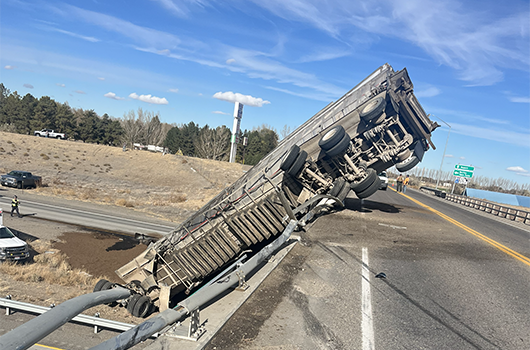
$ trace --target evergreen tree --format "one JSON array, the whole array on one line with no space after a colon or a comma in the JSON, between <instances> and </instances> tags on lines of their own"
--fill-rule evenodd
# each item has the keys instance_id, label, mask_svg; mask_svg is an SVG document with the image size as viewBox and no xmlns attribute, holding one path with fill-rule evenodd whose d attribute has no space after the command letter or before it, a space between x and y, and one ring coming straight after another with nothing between
<instances>
[{"instance_id":1,"label":"evergreen tree","mask_svg":"<svg viewBox=\"0 0 530 350\"><path fill-rule=\"evenodd\" d=\"M167 134L163 145L168 148L171 153L176 153L180 148L181 132L179 128L180 127L172 127L168 132Z\"/></svg>"},{"instance_id":2,"label":"evergreen tree","mask_svg":"<svg viewBox=\"0 0 530 350\"><path fill-rule=\"evenodd\" d=\"M39 100L34 110L34 114L30 124L31 129L36 130L40 130L46 128L57 129L56 124L56 118L57 106L56 102L47 96L42 96Z\"/></svg>"}]
</instances>

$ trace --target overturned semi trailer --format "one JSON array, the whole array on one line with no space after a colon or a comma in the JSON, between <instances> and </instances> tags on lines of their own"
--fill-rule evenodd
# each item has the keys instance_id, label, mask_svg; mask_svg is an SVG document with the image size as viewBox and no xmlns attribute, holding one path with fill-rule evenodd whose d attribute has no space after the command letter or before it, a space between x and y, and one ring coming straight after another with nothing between
<instances>
[{"instance_id":1,"label":"overturned semi trailer","mask_svg":"<svg viewBox=\"0 0 530 350\"><path fill-rule=\"evenodd\" d=\"M311 209L311 204L326 197L342 202L351 190L359 198L366 198L376 192L380 184L378 173L394 165L398 171L405 172L421 162L425 151L432 147L431 134L439 125L431 122L413 93L413 86L406 69L395 72L390 65L384 64L337 101L328 105L298 128L255 166L232 185L223 191L164 238L153 244L135 259L116 271L126 287L133 291L133 295L124 302L133 316L145 317L154 304L164 311L177 293L190 293L202 283L226 268L248 250L256 250L272 240L284 230L290 219L298 220ZM112 284L103 280L96 285L95 290L111 288Z\"/></svg>"}]
</instances>

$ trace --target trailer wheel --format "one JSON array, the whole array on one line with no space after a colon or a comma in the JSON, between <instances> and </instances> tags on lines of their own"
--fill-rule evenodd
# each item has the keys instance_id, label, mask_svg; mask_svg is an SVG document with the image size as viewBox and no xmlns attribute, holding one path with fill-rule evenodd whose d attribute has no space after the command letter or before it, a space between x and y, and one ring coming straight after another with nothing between
<instances>
[{"instance_id":1,"label":"trailer wheel","mask_svg":"<svg viewBox=\"0 0 530 350\"><path fill-rule=\"evenodd\" d=\"M378 97L376 98L371 100L362 108L360 113L360 117L366 121L370 121L375 118L380 116L384 109L385 105L385 101L382 97Z\"/></svg>"},{"instance_id":2,"label":"trailer wheel","mask_svg":"<svg viewBox=\"0 0 530 350\"><path fill-rule=\"evenodd\" d=\"M395 156L401 161L403 161L410 157L410 156L412 153L413 152L409 149L406 149Z\"/></svg>"},{"instance_id":3,"label":"trailer wheel","mask_svg":"<svg viewBox=\"0 0 530 350\"><path fill-rule=\"evenodd\" d=\"M308 155L306 151L302 150L298 155L293 164L288 170L288 174L294 177L296 177L299 173L306 160Z\"/></svg>"},{"instance_id":4,"label":"trailer wheel","mask_svg":"<svg viewBox=\"0 0 530 350\"><path fill-rule=\"evenodd\" d=\"M137 302L140 298L142 296L138 294L134 294L129 300L127 304L127 311L132 315L134 315L133 312Z\"/></svg>"},{"instance_id":5,"label":"trailer wheel","mask_svg":"<svg viewBox=\"0 0 530 350\"><path fill-rule=\"evenodd\" d=\"M346 183L345 179L341 177L334 181L333 186L329 192L329 195L334 197L338 197L339 194L342 190Z\"/></svg>"},{"instance_id":6,"label":"trailer wheel","mask_svg":"<svg viewBox=\"0 0 530 350\"><path fill-rule=\"evenodd\" d=\"M412 154L409 158L395 165L396 169L400 172L405 172L410 170L420 163L419 159L416 155Z\"/></svg>"},{"instance_id":7,"label":"trailer wheel","mask_svg":"<svg viewBox=\"0 0 530 350\"><path fill-rule=\"evenodd\" d=\"M349 148L351 140L350 136L346 133L345 133L342 139L335 146L328 150L326 152L329 157L334 157L342 153L343 153Z\"/></svg>"},{"instance_id":8,"label":"trailer wheel","mask_svg":"<svg viewBox=\"0 0 530 350\"><path fill-rule=\"evenodd\" d=\"M151 308L151 302L149 297L145 296L140 296L137 300L133 308L133 310L132 315L136 317L143 318L145 318L148 314Z\"/></svg>"},{"instance_id":9,"label":"trailer wheel","mask_svg":"<svg viewBox=\"0 0 530 350\"><path fill-rule=\"evenodd\" d=\"M377 178L369 187L362 191L356 192L357 197L360 199L366 198L370 196L375 193L379 189L380 185L380 181L378 177Z\"/></svg>"},{"instance_id":10,"label":"trailer wheel","mask_svg":"<svg viewBox=\"0 0 530 350\"><path fill-rule=\"evenodd\" d=\"M324 136L320 139L319 144L320 148L326 151L329 150L339 143L343 138L345 134L345 130L344 129L341 125L337 125L324 134Z\"/></svg>"},{"instance_id":11,"label":"trailer wheel","mask_svg":"<svg viewBox=\"0 0 530 350\"><path fill-rule=\"evenodd\" d=\"M374 181L379 180L377 173L374 169L370 168L368 168L366 172L367 173L366 177L361 180L357 182L353 182L351 185L351 189L355 191L357 193L359 193L371 186Z\"/></svg>"},{"instance_id":12,"label":"trailer wheel","mask_svg":"<svg viewBox=\"0 0 530 350\"><path fill-rule=\"evenodd\" d=\"M281 164L280 167L281 170L286 171L290 169L297 157L300 151L300 150L299 146L295 145L293 145L290 150L289 152Z\"/></svg>"},{"instance_id":13,"label":"trailer wheel","mask_svg":"<svg viewBox=\"0 0 530 350\"><path fill-rule=\"evenodd\" d=\"M104 279L100 279L96 284L94 287L93 292L97 292L103 290L110 289L108 288L103 288L104 285L111 283L108 280Z\"/></svg>"}]
</instances>

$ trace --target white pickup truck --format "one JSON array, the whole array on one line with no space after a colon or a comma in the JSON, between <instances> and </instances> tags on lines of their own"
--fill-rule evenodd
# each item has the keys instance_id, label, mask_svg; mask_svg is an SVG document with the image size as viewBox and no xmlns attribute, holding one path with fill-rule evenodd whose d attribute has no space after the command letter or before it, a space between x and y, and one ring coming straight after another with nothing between
<instances>
[{"instance_id":1,"label":"white pickup truck","mask_svg":"<svg viewBox=\"0 0 530 350\"><path fill-rule=\"evenodd\" d=\"M0 263L3 261L20 261L28 259L30 255L29 250L28 244L19 238L14 235L7 227L3 226L2 209L0 209Z\"/></svg>"},{"instance_id":2,"label":"white pickup truck","mask_svg":"<svg viewBox=\"0 0 530 350\"><path fill-rule=\"evenodd\" d=\"M34 131L34 136L61 139L65 140L66 138L66 134L62 133L55 132L53 129L43 129L39 131Z\"/></svg>"}]
</instances>

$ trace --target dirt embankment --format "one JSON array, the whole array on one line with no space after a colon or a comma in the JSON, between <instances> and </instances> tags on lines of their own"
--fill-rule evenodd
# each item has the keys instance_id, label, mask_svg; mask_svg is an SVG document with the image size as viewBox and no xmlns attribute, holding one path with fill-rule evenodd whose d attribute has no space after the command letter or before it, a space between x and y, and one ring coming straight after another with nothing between
<instances>
[{"instance_id":1,"label":"dirt embankment","mask_svg":"<svg viewBox=\"0 0 530 350\"><path fill-rule=\"evenodd\" d=\"M238 164L210 160L134 150L123 152L123 148L77 142L43 138L32 136L0 132L0 174L13 170L26 170L43 177L44 186L32 192L40 195L81 200L101 204L122 206L149 213L178 223L201 207L222 189L237 180L248 167Z\"/></svg>"},{"instance_id":2,"label":"dirt embankment","mask_svg":"<svg viewBox=\"0 0 530 350\"><path fill-rule=\"evenodd\" d=\"M28 194L42 196L49 200L73 199L82 202L105 205L111 210L117 206L128 208L132 216L138 211L177 223L183 220L240 177L248 167L238 164L134 150L124 151L120 148L0 132L0 174L14 170L24 170L43 177L43 187L35 189L16 190L20 197ZM126 237L28 217L5 219L5 225L13 229L32 246L34 257L32 262L22 265L0 264L0 296L11 294L15 300L24 301L42 305L57 304L76 296L90 292L98 279L104 277L115 282L120 282L114 271L130 261L144 250L145 246ZM99 307L91 309L89 313L98 312L104 317L134 323L139 321L120 308Z\"/></svg>"}]
</instances>

